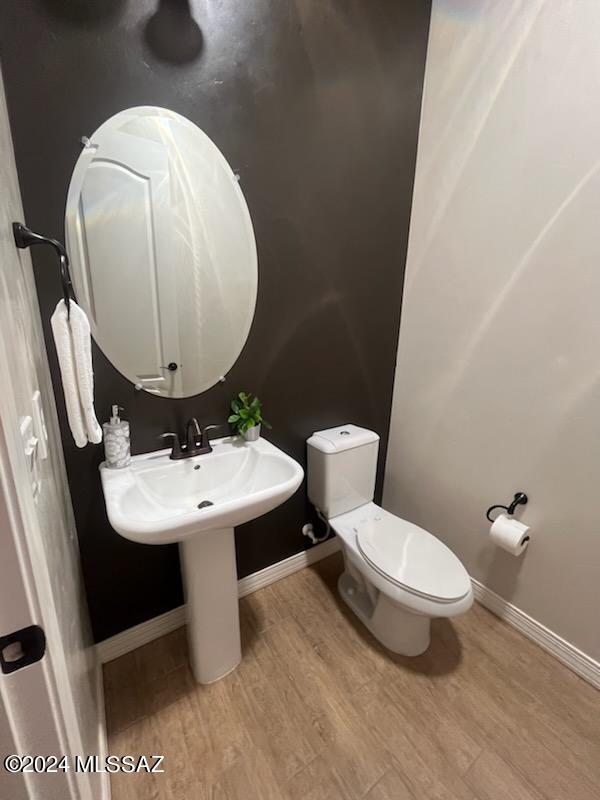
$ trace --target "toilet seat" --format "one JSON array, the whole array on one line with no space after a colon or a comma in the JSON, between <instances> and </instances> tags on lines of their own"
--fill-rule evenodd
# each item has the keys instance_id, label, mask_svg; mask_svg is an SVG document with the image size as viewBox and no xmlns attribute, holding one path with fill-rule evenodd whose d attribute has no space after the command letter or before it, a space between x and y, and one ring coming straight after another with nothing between
<instances>
[{"instance_id":1,"label":"toilet seat","mask_svg":"<svg viewBox=\"0 0 600 800\"><path fill-rule=\"evenodd\" d=\"M466 597L471 591L470 579L463 565L450 549L429 532L380 508L376 508L353 525L356 536L356 544L365 561L389 582L409 593L440 603L454 603Z\"/></svg>"}]
</instances>

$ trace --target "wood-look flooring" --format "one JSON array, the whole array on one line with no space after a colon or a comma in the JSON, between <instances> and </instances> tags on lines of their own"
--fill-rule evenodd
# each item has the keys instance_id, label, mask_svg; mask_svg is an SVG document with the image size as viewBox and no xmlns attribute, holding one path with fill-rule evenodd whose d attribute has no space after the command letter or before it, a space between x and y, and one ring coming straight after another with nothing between
<instances>
[{"instance_id":1,"label":"wood-look flooring","mask_svg":"<svg viewBox=\"0 0 600 800\"><path fill-rule=\"evenodd\" d=\"M342 567L338 554L241 600L243 660L239 668L220 682L205 687L195 684L188 667L184 628L104 666L110 754L165 754L164 775L120 774L112 777L113 800L415 800L593 800L600 797L600 693L478 605L458 620L434 620L431 648L415 660L390 655L371 637L338 598L335 584Z\"/></svg>"}]
</instances>

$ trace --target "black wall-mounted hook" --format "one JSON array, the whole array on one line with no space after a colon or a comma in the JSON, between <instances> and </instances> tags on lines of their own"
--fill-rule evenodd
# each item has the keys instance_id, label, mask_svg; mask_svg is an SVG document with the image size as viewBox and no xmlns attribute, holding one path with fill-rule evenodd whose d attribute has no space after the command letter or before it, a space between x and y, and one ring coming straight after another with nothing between
<instances>
[{"instance_id":1,"label":"black wall-mounted hook","mask_svg":"<svg viewBox=\"0 0 600 800\"><path fill-rule=\"evenodd\" d=\"M486 518L491 522L495 521L489 514L496 509L502 509L509 515L513 515L518 505L524 505L528 503L528 498L526 494L522 492L517 492L514 496L513 501L507 506L499 504L490 506L486 513Z\"/></svg>"},{"instance_id":2,"label":"black wall-mounted hook","mask_svg":"<svg viewBox=\"0 0 600 800\"><path fill-rule=\"evenodd\" d=\"M57 240L44 236L33 231L21 223L13 222L13 235L16 246L20 249L25 249L34 245L43 244L51 246L56 252L59 258L60 277L63 297L67 310L68 316L70 316L70 299L72 294L74 295L69 270L69 262L66 250L63 244Z\"/></svg>"}]
</instances>

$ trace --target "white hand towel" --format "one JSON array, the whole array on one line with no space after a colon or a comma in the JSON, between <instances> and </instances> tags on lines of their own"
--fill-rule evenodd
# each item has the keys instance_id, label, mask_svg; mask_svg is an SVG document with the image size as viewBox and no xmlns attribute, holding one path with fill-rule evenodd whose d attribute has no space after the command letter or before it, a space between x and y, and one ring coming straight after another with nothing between
<instances>
[{"instance_id":1,"label":"white hand towel","mask_svg":"<svg viewBox=\"0 0 600 800\"><path fill-rule=\"evenodd\" d=\"M73 348L78 386L84 425L88 441L98 445L102 440L102 429L96 417L94 405L94 382L91 352L91 334L89 322L86 314L75 302L70 301L70 325L72 333Z\"/></svg>"},{"instance_id":2,"label":"white hand towel","mask_svg":"<svg viewBox=\"0 0 600 800\"><path fill-rule=\"evenodd\" d=\"M74 301L70 301L70 321L64 300L60 300L51 319L51 324L58 356L68 420L76 446L82 448L89 442L98 443L102 440L102 431L95 414L93 402L93 375L91 353L90 327L86 314Z\"/></svg>"}]
</instances>

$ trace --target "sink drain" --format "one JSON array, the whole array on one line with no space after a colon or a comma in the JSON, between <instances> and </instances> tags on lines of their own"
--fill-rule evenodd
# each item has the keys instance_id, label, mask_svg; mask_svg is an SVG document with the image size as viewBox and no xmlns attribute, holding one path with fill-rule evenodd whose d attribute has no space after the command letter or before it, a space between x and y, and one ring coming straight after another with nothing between
<instances>
[{"instance_id":1,"label":"sink drain","mask_svg":"<svg viewBox=\"0 0 600 800\"><path fill-rule=\"evenodd\" d=\"M212 501L205 500L198 504L197 508L200 509L208 507L214 505Z\"/></svg>"}]
</instances>

